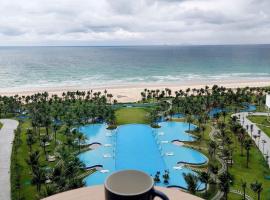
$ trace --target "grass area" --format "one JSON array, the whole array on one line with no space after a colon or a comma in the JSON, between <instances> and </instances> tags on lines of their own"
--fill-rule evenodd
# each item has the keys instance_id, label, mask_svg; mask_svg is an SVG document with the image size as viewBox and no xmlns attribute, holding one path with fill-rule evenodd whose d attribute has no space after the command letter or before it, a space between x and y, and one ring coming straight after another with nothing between
<instances>
[{"instance_id":1,"label":"grass area","mask_svg":"<svg viewBox=\"0 0 270 200\"><path fill-rule=\"evenodd\" d=\"M270 171L265 162L262 155L256 147L254 145L250 152L250 159L249 168L246 168L246 157L240 155L240 144L237 144L237 146L234 151L233 159L234 163L232 168L230 168L230 171L233 175L235 179L235 182L232 188L239 190L241 190L241 182L242 180L247 182L248 184L247 193L254 198L256 197L256 196L253 191L251 191L250 187L250 183L254 182L257 180L263 184L264 189L262 193L262 199L269 200L270 200L270 180L266 180L264 177L268 175L270 175Z\"/></svg>"},{"instance_id":2,"label":"grass area","mask_svg":"<svg viewBox=\"0 0 270 200\"><path fill-rule=\"evenodd\" d=\"M267 116L248 116L249 119L254 123L261 124L266 126L270 126L270 122L267 120Z\"/></svg>"},{"instance_id":3,"label":"grass area","mask_svg":"<svg viewBox=\"0 0 270 200\"><path fill-rule=\"evenodd\" d=\"M265 105L260 105L262 106L256 105L256 112L268 112L267 107L266 109Z\"/></svg>"},{"instance_id":4,"label":"grass area","mask_svg":"<svg viewBox=\"0 0 270 200\"><path fill-rule=\"evenodd\" d=\"M232 141L234 142L233 147L234 148L233 159L234 163L232 167L230 167L229 171L234 177L234 184L231 188L238 190L242 190L241 187L241 182L242 180L247 182L248 186L246 191L248 195L249 195L255 199L257 198L257 196L250 188L250 184L256 181L257 180L263 184L263 188L264 188L261 195L261 199L268 200L270 200L270 180L266 180L265 177L270 175L270 170L263 157L263 156L255 144L252 147L250 151L250 157L249 168L246 167L246 158L245 154L246 152L244 149L244 156L241 156L241 153L240 144L234 134L231 134ZM235 200L234 195L230 193L230 197L229 200ZM228 117L226 121L228 121L229 117Z\"/></svg>"},{"instance_id":5,"label":"grass area","mask_svg":"<svg viewBox=\"0 0 270 200\"><path fill-rule=\"evenodd\" d=\"M149 109L147 108L122 108L116 111L116 119L117 125L128 124L134 123L147 124L149 123Z\"/></svg>"},{"instance_id":6,"label":"grass area","mask_svg":"<svg viewBox=\"0 0 270 200\"><path fill-rule=\"evenodd\" d=\"M0 130L3 126L3 125L0 121Z\"/></svg>"},{"instance_id":7,"label":"grass area","mask_svg":"<svg viewBox=\"0 0 270 200\"><path fill-rule=\"evenodd\" d=\"M246 191L248 195L249 195L255 199L257 199L257 195L250 188L250 183L254 182L257 180L263 184L263 191L261 195L263 200L270 200L270 180L266 180L264 177L270 174L270 170L267 165L261 153L254 144L250 152L250 164L249 168L246 168L246 164L245 149L244 152L244 156L239 155L241 151L240 144L234 134L230 134L233 142L234 142L233 146L234 148L233 159L234 163L232 168L230 168L230 173L234 176L235 180L231 189L242 190L241 185L242 180L247 182L248 186ZM209 133L211 130L211 122L207 124L206 129L204 135L201 140L195 142L189 144L195 145L201 152L208 156L207 145L210 142ZM228 200L240 200L242 196L230 193ZM226 118L226 125L229 121L229 114ZM196 135L201 135L201 133L192 133ZM212 161L216 164L219 164L216 160ZM193 122L198 125L197 121Z\"/></svg>"},{"instance_id":8,"label":"grass area","mask_svg":"<svg viewBox=\"0 0 270 200\"><path fill-rule=\"evenodd\" d=\"M12 193L12 199L19 199L19 196L24 197L27 199L32 200L39 199L35 196L37 195L36 187L32 185L31 184L31 175L29 174L30 170L30 168L26 162L27 157L28 159L28 154L29 150L26 143L26 130L30 125L29 121L21 125L21 134L16 134L16 138L15 139L19 143L18 147L17 152L14 152L14 145L13 147L11 175L11 179L13 179L12 184L12 189L11 187ZM20 176L20 187L19 192L15 184L14 178L16 173L15 164L15 159L17 160L16 164L17 163ZM44 155L42 155L41 160L45 161L44 160Z\"/></svg>"},{"instance_id":9,"label":"grass area","mask_svg":"<svg viewBox=\"0 0 270 200\"><path fill-rule=\"evenodd\" d=\"M26 132L29 127L31 127L30 120L20 123L21 130L21 134L16 134L15 137L12 154L11 159L11 177L12 183L11 187L12 199L14 200L20 199L21 196L24 199L31 200L35 200L40 199L36 189L36 186L31 184L31 180L32 178L30 166L28 165L26 161L29 157L29 148L26 141L27 140L27 136ZM39 150L40 154L40 161L42 167L47 168L54 167L57 161L55 162L50 162L46 161L46 157L42 147L40 145L36 137L36 143L32 147L33 151ZM49 155L53 155L58 147L56 145L56 148L53 139L47 147L45 148ZM58 132L57 136L57 140L64 142L66 137L63 135L64 126ZM45 129L41 127L41 134L45 134ZM19 183L16 179L16 174L19 174ZM71 153L72 152L77 150L70 149ZM16 142L17 144L17 150L15 150ZM44 184L41 188L44 189ZM16 173L17 170L20 173Z\"/></svg>"},{"instance_id":10,"label":"grass area","mask_svg":"<svg viewBox=\"0 0 270 200\"><path fill-rule=\"evenodd\" d=\"M257 124L258 127L270 137L270 122L267 120L267 116L249 116L248 119L252 121L252 122ZM269 127L265 127L268 126L269 126Z\"/></svg>"},{"instance_id":11,"label":"grass area","mask_svg":"<svg viewBox=\"0 0 270 200\"><path fill-rule=\"evenodd\" d=\"M228 199L231 200L243 200L243 196L238 194L230 193L228 195Z\"/></svg>"}]
</instances>

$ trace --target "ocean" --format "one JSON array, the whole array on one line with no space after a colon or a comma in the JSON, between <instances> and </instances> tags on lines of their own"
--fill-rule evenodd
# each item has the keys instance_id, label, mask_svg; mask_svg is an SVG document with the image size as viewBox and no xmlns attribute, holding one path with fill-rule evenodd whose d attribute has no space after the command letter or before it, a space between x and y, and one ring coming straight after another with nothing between
<instances>
[{"instance_id":1,"label":"ocean","mask_svg":"<svg viewBox=\"0 0 270 200\"><path fill-rule=\"evenodd\" d=\"M186 84L192 82L206 82L228 80L270 80L270 45L230 45L228 46L132 46L110 47L0 47L0 91L21 90L56 87L106 87L150 84L152 85L171 84Z\"/></svg>"}]
</instances>

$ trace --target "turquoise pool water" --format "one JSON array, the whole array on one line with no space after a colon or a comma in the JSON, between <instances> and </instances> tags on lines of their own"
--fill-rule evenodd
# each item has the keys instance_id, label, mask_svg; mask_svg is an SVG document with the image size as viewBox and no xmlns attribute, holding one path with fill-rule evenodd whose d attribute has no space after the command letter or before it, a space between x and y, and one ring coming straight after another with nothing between
<instances>
[{"instance_id":1,"label":"turquoise pool water","mask_svg":"<svg viewBox=\"0 0 270 200\"><path fill-rule=\"evenodd\" d=\"M239 111L242 112L252 112L256 111L256 105L245 103L243 103L244 108ZM224 111L227 112L231 112L231 110L224 108L226 109L222 109L217 107L218 108L213 108L209 113L209 115L210 117L214 117L216 114L221 113Z\"/></svg>"},{"instance_id":2,"label":"turquoise pool water","mask_svg":"<svg viewBox=\"0 0 270 200\"><path fill-rule=\"evenodd\" d=\"M79 155L79 158L85 163L86 167L101 166L102 170L96 172L85 179L87 186L103 184L107 176L116 171L128 169L134 169L143 171L154 177L157 171L161 171L161 182L156 185L169 187L172 186L186 188L186 184L183 177L183 173L194 173L194 172L184 167L182 163L201 164L207 162L207 157L195 150L181 146L177 146L171 142L174 141L195 141L196 138L185 132L189 127L188 123L176 122L162 122L160 129L154 129L147 125L139 124L131 124L120 126L115 130L107 130L105 124L97 124L84 126L80 128L80 131L86 135L88 144L97 143L102 145L93 150L85 152ZM170 174L169 184L164 184L163 182L162 175L165 170L169 170ZM202 183L198 188L202 189L205 187ZM197 126L191 125L191 130L195 129Z\"/></svg>"}]
</instances>

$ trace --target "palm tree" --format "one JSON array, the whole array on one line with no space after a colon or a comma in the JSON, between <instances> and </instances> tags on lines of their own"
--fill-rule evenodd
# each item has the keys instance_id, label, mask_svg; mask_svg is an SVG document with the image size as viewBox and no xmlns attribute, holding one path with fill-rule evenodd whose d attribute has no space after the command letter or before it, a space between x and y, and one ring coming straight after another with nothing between
<instances>
[{"instance_id":1,"label":"palm tree","mask_svg":"<svg viewBox=\"0 0 270 200\"><path fill-rule=\"evenodd\" d=\"M216 182L216 177L218 173L219 167L218 169L218 165L214 165L210 163L208 169L211 173L215 175L215 180Z\"/></svg>"},{"instance_id":2,"label":"palm tree","mask_svg":"<svg viewBox=\"0 0 270 200\"><path fill-rule=\"evenodd\" d=\"M206 192L205 190L205 192L207 196L208 185L211 179L210 175L208 174L210 173L204 172L200 172L199 175L199 180L204 183L205 183Z\"/></svg>"},{"instance_id":3,"label":"palm tree","mask_svg":"<svg viewBox=\"0 0 270 200\"><path fill-rule=\"evenodd\" d=\"M259 200L260 200L260 195L263 190L262 183L260 183L257 181L255 182L250 184L250 188L254 191L253 192L257 193L258 199Z\"/></svg>"},{"instance_id":4,"label":"palm tree","mask_svg":"<svg viewBox=\"0 0 270 200\"><path fill-rule=\"evenodd\" d=\"M208 151L211 156L211 157L215 156L217 147L218 147L217 143L214 141L210 141L210 143L208 145Z\"/></svg>"},{"instance_id":5,"label":"palm tree","mask_svg":"<svg viewBox=\"0 0 270 200\"><path fill-rule=\"evenodd\" d=\"M33 171L32 184L36 185L37 191L40 192L42 183L44 183L44 182L46 179L44 170L39 166L38 166L34 168Z\"/></svg>"},{"instance_id":6,"label":"palm tree","mask_svg":"<svg viewBox=\"0 0 270 200\"><path fill-rule=\"evenodd\" d=\"M55 122L53 125L54 139L55 146L56 146L57 132L57 130L61 127Z\"/></svg>"},{"instance_id":7,"label":"palm tree","mask_svg":"<svg viewBox=\"0 0 270 200\"><path fill-rule=\"evenodd\" d=\"M246 182L242 180L241 181L241 186L243 190L243 200L247 199L246 198L246 192L247 182Z\"/></svg>"},{"instance_id":8,"label":"palm tree","mask_svg":"<svg viewBox=\"0 0 270 200\"><path fill-rule=\"evenodd\" d=\"M31 166L32 172L34 168L39 165L39 161L40 155L39 151L34 151L35 152L31 152L29 155L29 157L27 161L26 159L27 164Z\"/></svg>"},{"instance_id":9,"label":"palm tree","mask_svg":"<svg viewBox=\"0 0 270 200\"><path fill-rule=\"evenodd\" d=\"M241 127L239 134L238 133L238 138L240 142L241 150L241 156L243 156L243 149L245 138L246 137L245 130L242 128Z\"/></svg>"},{"instance_id":10,"label":"palm tree","mask_svg":"<svg viewBox=\"0 0 270 200\"><path fill-rule=\"evenodd\" d=\"M48 136L46 135L44 135L41 139L41 145L43 148L44 153L47 158L47 153L46 149L47 143L49 140Z\"/></svg>"},{"instance_id":11,"label":"palm tree","mask_svg":"<svg viewBox=\"0 0 270 200\"><path fill-rule=\"evenodd\" d=\"M107 94L107 96L109 99L110 105L111 103L111 102L113 95L111 94Z\"/></svg>"},{"instance_id":12,"label":"palm tree","mask_svg":"<svg viewBox=\"0 0 270 200\"><path fill-rule=\"evenodd\" d=\"M191 122L192 124L194 120L192 116L190 115L188 115L186 119L188 124L189 124L189 133L191 128Z\"/></svg>"},{"instance_id":13,"label":"palm tree","mask_svg":"<svg viewBox=\"0 0 270 200\"><path fill-rule=\"evenodd\" d=\"M202 138L204 138L204 133L206 129L206 127L207 126L203 125L201 126L201 130L203 134L202 133Z\"/></svg>"},{"instance_id":14,"label":"palm tree","mask_svg":"<svg viewBox=\"0 0 270 200\"><path fill-rule=\"evenodd\" d=\"M222 114L224 122L224 124L226 119L227 113L226 111L222 111Z\"/></svg>"},{"instance_id":15,"label":"palm tree","mask_svg":"<svg viewBox=\"0 0 270 200\"><path fill-rule=\"evenodd\" d=\"M183 175L185 180L187 184L187 188L188 190L191 194L195 194L197 190L198 186L198 182L199 180L197 176L191 173L186 174L185 172Z\"/></svg>"},{"instance_id":16,"label":"palm tree","mask_svg":"<svg viewBox=\"0 0 270 200\"><path fill-rule=\"evenodd\" d=\"M85 142L86 138L84 135L85 134L83 134L79 132L78 131L77 135L79 150L80 153L81 149L81 144Z\"/></svg>"},{"instance_id":17,"label":"palm tree","mask_svg":"<svg viewBox=\"0 0 270 200\"><path fill-rule=\"evenodd\" d=\"M246 151L246 167L248 168L249 161L250 155L250 153L249 153L252 146L252 140L250 139L246 140L245 140L244 144Z\"/></svg>"},{"instance_id":18,"label":"palm tree","mask_svg":"<svg viewBox=\"0 0 270 200\"><path fill-rule=\"evenodd\" d=\"M32 129L27 129L27 136L26 140L27 144L29 147L30 152L32 152L32 146L35 142L35 139L34 138Z\"/></svg>"},{"instance_id":19,"label":"palm tree","mask_svg":"<svg viewBox=\"0 0 270 200\"><path fill-rule=\"evenodd\" d=\"M226 172L224 173L220 175L219 175L218 179L219 177L219 186L220 190L224 193L224 196L225 200L229 199L228 198L228 194L230 190L230 185L232 182L232 178L230 174Z\"/></svg>"}]
</instances>

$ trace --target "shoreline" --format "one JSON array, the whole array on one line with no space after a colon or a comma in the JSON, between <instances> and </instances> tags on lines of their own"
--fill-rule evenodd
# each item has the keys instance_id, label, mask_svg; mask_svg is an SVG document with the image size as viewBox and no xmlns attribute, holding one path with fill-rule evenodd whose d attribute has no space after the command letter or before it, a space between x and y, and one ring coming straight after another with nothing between
<instances>
[{"instance_id":1,"label":"shoreline","mask_svg":"<svg viewBox=\"0 0 270 200\"><path fill-rule=\"evenodd\" d=\"M270 86L270 80L258 80L260 81L252 80L221 80L217 81L199 81L187 82L186 84L180 83L156 84L152 83L132 84L123 85L101 86L88 87L84 86L68 86L46 87L38 87L30 89L31 88L14 88L0 89L0 96L12 96L16 95L23 96L32 95L39 92L48 92L50 96L54 94L58 95L62 95L63 92L72 91L78 91L76 90L82 91L93 90L93 92L98 92L98 91L102 92L106 90L113 95L113 99L115 99L120 103L135 102L141 99L141 92L146 88L150 90L163 89L168 88L172 90L172 95L176 91L181 89L185 91L188 87L192 89L194 88L198 89L203 88L207 85L207 86L211 87L214 85L223 86L227 88L259 87L263 87Z\"/></svg>"}]
</instances>

